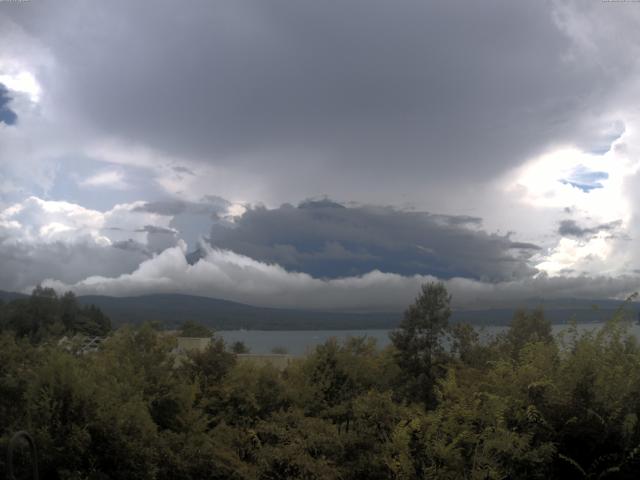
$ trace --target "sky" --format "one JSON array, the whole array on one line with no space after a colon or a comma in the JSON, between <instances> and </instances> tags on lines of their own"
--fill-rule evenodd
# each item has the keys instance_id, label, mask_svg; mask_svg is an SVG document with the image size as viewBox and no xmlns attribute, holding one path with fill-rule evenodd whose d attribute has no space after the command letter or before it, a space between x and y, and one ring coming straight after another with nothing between
<instances>
[{"instance_id":1,"label":"sky","mask_svg":"<svg viewBox=\"0 0 640 480\"><path fill-rule=\"evenodd\" d=\"M255 305L333 310L390 311L407 306L427 281L444 281L458 308L482 308L534 298L624 298L640 289L640 73L640 3L605 1L456 2L413 0L270 1L258 0L128 1L26 0L0 2L0 290L28 292L39 283L63 291L121 296L172 292L228 299Z\"/></svg>"}]
</instances>

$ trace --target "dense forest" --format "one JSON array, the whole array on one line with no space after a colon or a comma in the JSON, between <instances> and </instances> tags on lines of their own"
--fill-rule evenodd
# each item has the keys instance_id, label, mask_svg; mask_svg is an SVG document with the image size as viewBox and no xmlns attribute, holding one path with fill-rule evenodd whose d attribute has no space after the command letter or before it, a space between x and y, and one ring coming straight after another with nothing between
<instances>
[{"instance_id":1,"label":"dense forest","mask_svg":"<svg viewBox=\"0 0 640 480\"><path fill-rule=\"evenodd\" d=\"M427 284L391 336L392 346L382 350L367 338L352 338L344 342L328 341L309 355L293 360L286 369L238 361L238 357L217 337L205 351L193 352L176 364L176 337L158 331L153 324L116 329L95 353L79 355L59 347L57 339L67 334L107 335L110 321L95 307L79 307L71 293L59 297L47 289L37 289L29 299L16 300L0 307L0 442L5 449L13 432L25 429L33 435L39 450L41 478L82 479L364 479L420 479L637 478L640 471L640 345L629 332L623 309L596 332L579 333L575 325L556 338L541 310L516 312L508 331L482 343L473 328L463 324L449 325L451 298L441 284ZM1 468L6 468L4 455L0 455Z\"/></svg>"},{"instance_id":2,"label":"dense forest","mask_svg":"<svg viewBox=\"0 0 640 480\"><path fill-rule=\"evenodd\" d=\"M68 335L82 334L87 335L105 335L111 331L111 320L97 307L92 305L86 306L80 305L74 293L68 292L59 297L54 289L38 286L33 291L30 297L20 298L5 303L0 300L0 330L9 332L19 338L27 338L33 343L40 343Z\"/></svg>"}]
</instances>

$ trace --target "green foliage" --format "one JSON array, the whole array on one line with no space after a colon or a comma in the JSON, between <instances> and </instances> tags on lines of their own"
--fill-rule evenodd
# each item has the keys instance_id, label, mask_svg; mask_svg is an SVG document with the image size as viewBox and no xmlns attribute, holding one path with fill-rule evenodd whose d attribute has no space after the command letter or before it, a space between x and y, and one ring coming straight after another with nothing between
<instances>
[{"instance_id":1,"label":"green foliage","mask_svg":"<svg viewBox=\"0 0 640 480\"><path fill-rule=\"evenodd\" d=\"M6 304L0 304L0 330L13 332L17 337L27 338L34 343L39 343L51 338L58 338L65 335L81 334L95 336L105 336L111 331L111 323L108 317L98 308L92 305L88 306L81 306L72 292L68 292L59 297L53 289L37 286L29 298L13 300Z\"/></svg>"},{"instance_id":2,"label":"green foliage","mask_svg":"<svg viewBox=\"0 0 640 480\"><path fill-rule=\"evenodd\" d=\"M450 330L451 340L451 355L456 358L465 365L471 368L483 368L492 357L492 352L490 348L480 342L480 335L471 325L459 323L452 326Z\"/></svg>"},{"instance_id":3,"label":"green foliage","mask_svg":"<svg viewBox=\"0 0 640 480\"><path fill-rule=\"evenodd\" d=\"M243 341L237 341L232 344L231 349L233 353L238 354L246 354L250 352L250 350Z\"/></svg>"},{"instance_id":4,"label":"green foliage","mask_svg":"<svg viewBox=\"0 0 640 480\"><path fill-rule=\"evenodd\" d=\"M448 320L451 315L450 303L451 297L442 283L428 283L423 285L421 293L415 301L406 311L398 330L391 333L391 339L396 349L396 360L402 372L401 383L397 386L408 400L423 402L427 406L432 408L435 404L434 388L437 380L444 375L444 351L441 340L449 328Z\"/></svg>"},{"instance_id":5,"label":"green foliage","mask_svg":"<svg viewBox=\"0 0 640 480\"><path fill-rule=\"evenodd\" d=\"M60 298L41 288L23 311L37 311L43 321L26 332L12 327L0 334L0 447L6 447L10 432L29 429L39 446L42 478L79 479L211 479L215 480L336 479L344 480L495 479L636 478L640 468L640 348L621 312L598 331L582 333L574 325L556 340L540 311L517 313L509 331L485 343L472 328L463 325L447 326L449 298L442 286L430 285L408 311L402 329L394 334L394 345L381 351L372 339L329 340L307 356L293 360L283 371L272 366L237 361L221 339L214 337L208 348L176 357L176 338L147 325L137 328L123 327L108 337L100 351L80 356L70 355L51 341L51 326L59 322L63 330L76 328L79 310L70 294ZM0 454L0 475L4 474L4 456ZM441 339L450 334L448 349Z\"/></svg>"},{"instance_id":6,"label":"green foliage","mask_svg":"<svg viewBox=\"0 0 640 480\"><path fill-rule=\"evenodd\" d=\"M301 410L291 410L274 414L270 420L261 422L255 429L257 474L255 478L262 480L328 480L341 478L340 471L334 460L341 455L341 447L340 438L334 425L329 422L316 418L306 416Z\"/></svg>"},{"instance_id":7,"label":"green foliage","mask_svg":"<svg viewBox=\"0 0 640 480\"><path fill-rule=\"evenodd\" d=\"M64 477L75 477L100 473L110 478L155 479L157 458L154 447L156 440L156 428L145 401L140 395L132 395L131 386L124 378L117 379L112 373L113 366L82 364L63 352L52 352L47 362L36 369L34 378L26 392L27 413L34 435L42 453L42 461L46 479L57 472Z\"/></svg>"},{"instance_id":8,"label":"green foliage","mask_svg":"<svg viewBox=\"0 0 640 480\"><path fill-rule=\"evenodd\" d=\"M203 325L196 322L190 321L185 321L182 325L180 331L180 335L184 337L207 338L212 337L213 333L209 328Z\"/></svg>"},{"instance_id":9,"label":"green foliage","mask_svg":"<svg viewBox=\"0 0 640 480\"><path fill-rule=\"evenodd\" d=\"M506 333L499 336L497 340L509 355L515 358L526 344L532 342L540 342L549 343L553 342L552 330L550 322L546 320L542 309L539 308L530 312L519 310L515 312L514 317Z\"/></svg>"}]
</instances>

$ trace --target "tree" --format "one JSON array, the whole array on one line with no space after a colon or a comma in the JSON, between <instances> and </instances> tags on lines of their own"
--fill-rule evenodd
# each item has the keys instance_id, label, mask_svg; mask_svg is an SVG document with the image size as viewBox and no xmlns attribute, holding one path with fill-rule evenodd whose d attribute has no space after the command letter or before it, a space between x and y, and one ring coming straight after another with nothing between
<instances>
[{"instance_id":1,"label":"tree","mask_svg":"<svg viewBox=\"0 0 640 480\"><path fill-rule=\"evenodd\" d=\"M553 337L551 325L549 321L545 319L544 312L540 307L530 312L523 310L516 311L508 331L499 337L498 341L502 343L504 348L513 358L517 357L521 349L529 342L538 342L549 343L553 342Z\"/></svg>"},{"instance_id":2,"label":"tree","mask_svg":"<svg viewBox=\"0 0 640 480\"><path fill-rule=\"evenodd\" d=\"M82 308L77 315L73 329L74 330L87 335L107 335L111 329L111 324L110 320L99 308L94 305L90 305Z\"/></svg>"},{"instance_id":3,"label":"tree","mask_svg":"<svg viewBox=\"0 0 640 480\"><path fill-rule=\"evenodd\" d=\"M58 297L54 289L50 288L44 288L38 285L32 292L29 302L28 310L29 312L31 328L30 336L32 340L36 342L41 341L48 336L50 331L55 324L59 322L58 301ZM53 328L57 331L61 328Z\"/></svg>"},{"instance_id":4,"label":"tree","mask_svg":"<svg viewBox=\"0 0 640 480\"><path fill-rule=\"evenodd\" d=\"M59 297L53 289L37 286L30 297L13 300L0 309L0 321L3 330L12 330L15 336L27 338L33 343L40 343L52 337L58 337L80 333L87 335L107 335L111 330L111 323L109 318L95 305L80 306L76 296L70 291Z\"/></svg>"},{"instance_id":5,"label":"tree","mask_svg":"<svg viewBox=\"0 0 640 480\"><path fill-rule=\"evenodd\" d=\"M245 354L250 352L250 350L243 341L237 341L232 344L231 349L233 353L238 354Z\"/></svg>"},{"instance_id":6,"label":"tree","mask_svg":"<svg viewBox=\"0 0 640 480\"><path fill-rule=\"evenodd\" d=\"M181 372L192 382L198 384L199 390L198 400L202 402L202 407L209 413L215 415L220 408L219 404L222 394L222 384L224 379L232 369L236 363L236 356L226 350L224 341L219 338L214 338L208 346L202 351L194 350L187 352L186 358L180 368Z\"/></svg>"},{"instance_id":7,"label":"tree","mask_svg":"<svg viewBox=\"0 0 640 480\"><path fill-rule=\"evenodd\" d=\"M213 332L207 327L203 325L193 321L188 320L183 323L180 331L180 335L184 337L204 338L208 338L212 336Z\"/></svg>"},{"instance_id":8,"label":"tree","mask_svg":"<svg viewBox=\"0 0 640 480\"><path fill-rule=\"evenodd\" d=\"M263 421L257 426L256 430L259 447L257 451L258 479L265 480L328 480L342 478L337 467L331 459L337 457L343 451L336 428L331 423L318 418L306 416L301 410L292 409L284 412L274 414L268 421Z\"/></svg>"},{"instance_id":9,"label":"tree","mask_svg":"<svg viewBox=\"0 0 640 480\"><path fill-rule=\"evenodd\" d=\"M74 329L76 324L79 308L76 295L70 291L64 294L60 299L60 312L61 320L65 328L70 331Z\"/></svg>"},{"instance_id":10,"label":"tree","mask_svg":"<svg viewBox=\"0 0 640 480\"><path fill-rule=\"evenodd\" d=\"M478 332L472 325L464 323L457 323L451 327L451 353L461 362L467 366L474 368L483 368L490 359L492 351L489 346L482 343Z\"/></svg>"},{"instance_id":11,"label":"tree","mask_svg":"<svg viewBox=\"0 0 640 480\"><path fill-rule=\"evenodd\" d=\"M398 329L389 335L397 351L395 358L403 374L401 389L405 390L406 399L422 402L427 406L432 408L435 404L434 386L437 379L442 377L444 373L444 351L440 341L449 328L448 321L451 314L450 304L451 297L442 283L431 282L422 286L421 293L414 302L405 312L404 317Z\"/></svg>"}]
</instances>

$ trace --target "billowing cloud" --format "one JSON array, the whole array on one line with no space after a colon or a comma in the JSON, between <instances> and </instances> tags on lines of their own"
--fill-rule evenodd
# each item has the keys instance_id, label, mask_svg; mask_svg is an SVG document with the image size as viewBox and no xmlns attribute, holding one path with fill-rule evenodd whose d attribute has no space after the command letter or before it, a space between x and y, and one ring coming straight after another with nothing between
<instances>
[{"instance_id":1,"label":"billowing cloud","mask_svg":"<svg viewBox=\"0 0 640 480\"><path fill-rule=\"evenodd\" d=\"M91 237L76 236L73 244L62 241L57 241L32 245L2 242L0 246L0 284L3 290L10 291L28 291L47 277L60 279L60 281L72 283L94 274L107 275L118 275L125 271L134 271L144 259L149 258L145 253L104 246Z\"/></svg>"},{"instance_id":2,"label":"billowing cloud","mask_svg":"<svg viewBox=\"0 0 640 480\"><path fill-rule=\"evenodd\" d=\"M190 210L205 212L205 205L125 203L103 213L66 202L52 202L33 197L0 211L0 260L5 268L0 276L0 289L27 290L42 281L59 289L72 289L82 294L130 295L159 292L178 292L222 298L268 306L326 309L393 310L407 304L425 281L443 280L455 296L457 306L471 308L526 299L534 295L550 298L575 297L623 297L640 287L638 273L615 275L574 273L551 276L537 273L531 265L542 253L535 244L511 241L508 235L489 234L480 229L481 220L394 209L390 207L346 206L326 200L305 202L296 207L285 205L276 209L251 207L232 220L224 220L223 210L210 209L207 213L223 220L211 233L216 247L201 244L197 257L191 256L179 230L172 227L173 221ZM568 269L567 259L575 262L598 253L597 243L608 230L604 229L583 245L561 243L546 260Z\"/></svg>"},{"instance_id":3,"label":"billowing cloud","mask_svg":"<svg viewBox=\"0 0 640 480\"><path fill-rule=\"evenodd\" d=\"M261 306L306 308L328 310L396 311L405 307L418 294L421 283L437 280L437 277L420 275L406 276L374 270L364 275L333 279L319 279L305 273L289 272L277 265L257 261L230 251L208 248L204 256L192 266L185 259L185 244L180 244L144 262L134 272L114 277L93 276L71 285L49 279L45 284L61 290L72 289L79 294L94 294L124 296L152 293L184 293L233 300ZM493 283L457 277L446 280L446 286L453 295L455 306L471 308L529 299L533 292L549 299L570 297L581 298L624 297L640 288L640 275L613 278L601 276L596 277L552 278L543 275L538 277Z\"/></svg>"},{"instance_id":4,"label":"billowing cloud","mask_svg":"<svg viewBox=\"0 0 640 480\"><path fill-rule=\"evenodd\" d=\"M115 275L133 271L143 260L177 244L176 232L168 227L169 218L135 210L142 204L118 205L105 213L66 202L45 201L36 197L31 197L22 202L14 204L0 212L0 263L2 267L0 277L0 289L11 290L20 290L38 283L48 276L69 282L75 282L94 274ZM140 248L129 248L133 243Z\"/></svg>"},{"instance_id":5,"label":"billowing cloud","mask_svg":"<svg viewBox=\"0 0 640 480\"><path fill-rule=\"evenodd\" d=\"M419 281L432 276L482 292L479 298L519 293L522 286L553 296L554 291L616 295L632 283L640 267L639 238L640 119L632 106L640 93L640 38L636 34L640 11L629 3L561 1L515 3L490 0L481 3L345 0L339 9L327 2L274 0L194 1L176 17L176 3L160 0L152 7L122 0L65 7L63 2L0 2L0 159L0 288L22 288L45 277L79 288L96 275L114 291L127 282L144 291L150 284L164 290L160 281L146 282L144 272L184 249L183 258L208 234L212 244L181 265L185 272L182 286L167 272L167 287L205 292L206 279L230 286L219 294L269 302L260 282L285 277L274 292L293 305L294 279L343 305L337 286L388 305L384 291L411 292ZM258 280L231 274L251 260L256 272L270 271ZM308 202L298 207L276 205L325 196L339 200L347 209L325 202ZM301 304L315 304L301 293Z\"/></svg>"},{"instance_id":6,"label":"billowing cloud","mask_svg":"<svg viewBox=\"0 0 640 480\"><path fill-rule=\"evenodd\" d=\"M319 277L341 277L359 275L375 270L404 275L433 275L441 278L460 277L500 281L533 275L536 271L527 262L540 248L532 244L512 241L508 235L489 234L478 228L481 220L477 218L437 215L416 211L408 211L387 207L358 206L348 207L325 200L303 202L297 208L287 204L275 209L260 207L248 209L231 227L215 224L211 236L211 244L269 263L277 263L288 270L304 272Z\"/></svg>"}]
</instances>

